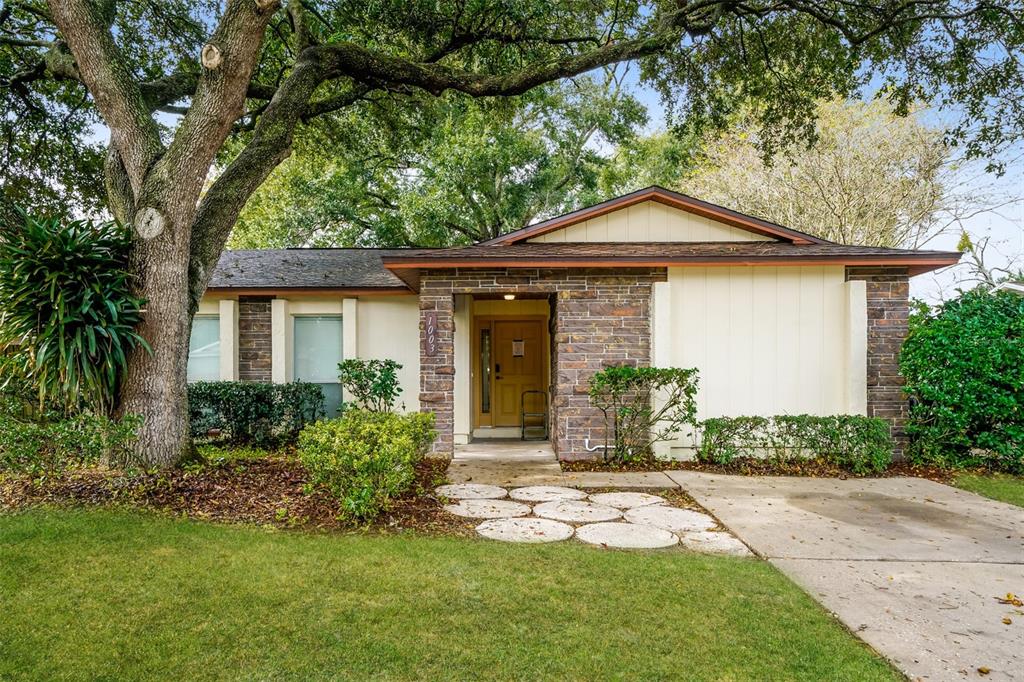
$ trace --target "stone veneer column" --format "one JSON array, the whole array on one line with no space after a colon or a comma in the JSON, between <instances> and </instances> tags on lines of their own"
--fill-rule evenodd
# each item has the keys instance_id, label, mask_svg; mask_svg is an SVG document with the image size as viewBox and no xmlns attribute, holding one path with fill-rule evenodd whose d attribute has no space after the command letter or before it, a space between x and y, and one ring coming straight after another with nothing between
<instances>
[{"instance_id":1,"label":"stone veneer column","mask_svg":"<svg viewBox=\"0 0 1024 682\"><path fill-rule=\"evenodd\" d=\"M433 453L450 456L454 452L454 300L449 280L437 280L426 280L422 282L419 300L420 314L420 411L435 413L437 437L432 447ZM431 311L437 314L437 350L435 355L429 357L426 346L426 318Z\"/></svg>"},{"instance_id":2,"label":"stone veneer column","mask_svg":"<svg viewBox=\"0 0 1024 682\"><path fill-rule=\"evenodd\" d=\"M591 406L588 394L589 379L596 372L608 366L618 365L649 366L651 357L651 315L652 277L647 273L630 276L587 276L584 290L563 290L558 292L555 307L555 348L557 373L554 384L553 412L555 449L561 459L590 459L601 455L600 451L588 452L585 445L589 438L591 448L604 442L605 420L600 410Z\"/></svg>"},{"instance_id":3,"label":"stone veneer column","mask_svg":"<svg viewBox=\"0 0 1024 682\"><path fill-rule=\"evenodd\" d=\"M238 379L242 381L252 381L267 382L271 381L272 362L271 333L271 297L239 297L238 306Z\"/></svg>"},{"instance_id":4,"label":"stone veneer column","mask_svg":"<svg viewBox=\"0 0 1024 682\"><path fill-rule=\"evenodd\" d=\"M895 440L894 459L902 459L906 440L904 429L908 412L908 401L902 391L903 379L899 372L899 353L908 328L909 306L909 276L906 268L847 267L847 280L861 280L866 282L867 314L867 415L882 418L889 422L891 432Z\"/></svg>"}]
</instances>

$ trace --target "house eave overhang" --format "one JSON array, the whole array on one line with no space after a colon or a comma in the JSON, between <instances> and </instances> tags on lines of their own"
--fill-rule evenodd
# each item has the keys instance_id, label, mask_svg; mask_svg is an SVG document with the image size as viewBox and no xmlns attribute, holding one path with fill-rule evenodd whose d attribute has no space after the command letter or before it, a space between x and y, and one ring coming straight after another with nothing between
<instances>
[{"instance_id":1,"label":"house eave overhang","mask_svg":"<svg viewBox=\"0 0 1024 682\"><path fill-rule=\"evenodd\" d=\"M235 296L246 296L305 295L309 296L324 295L337 295L351 297L368 296L408 295L415 292L410 286L382 287L299 287L271 286L262 287L242 286L212 286L205 289L208 294Z\"/></svg>"},{"instance_id":2,"label":"house eave overhang","mask_svg":"<svg viewBox=\"0 0 1024 682\"><path fill-rule=\"evenodd\" d=\"M408 258L385 259L384 266L394 272L411 269L484 268L489 267L526 268L542 267L551 268L618 268L708 266L788 266L831 265L896 267L906 267L917 274L956 264L959 256L941 257L876 257L820 256L809 257L781 257L777 256L751 257L713 257L709 256L668 258L662 257L623 257L600 259L582 257L578 258L565 257L532 259L518 258Z\"/></svg>"}]
</instances>

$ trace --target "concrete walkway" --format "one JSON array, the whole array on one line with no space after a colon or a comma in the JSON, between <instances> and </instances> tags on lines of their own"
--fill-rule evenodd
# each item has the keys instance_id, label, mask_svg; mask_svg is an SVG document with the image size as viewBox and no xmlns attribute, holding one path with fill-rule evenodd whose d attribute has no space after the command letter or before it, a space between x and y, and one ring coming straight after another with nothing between
<instances>
[{"instance_id":1,"label":"concrete walkway","mask_svg":"<svg viewBox=\"0 0 1024 682\"><path fill-rule=\"evenodd\" d=\"M563 472L549 442L541 441L499 440L477 440L467 445L457 446L448 470L448 479L453 483L476 483L509 487L545 485L567 486L584 489L611 488L622 490L647 490L658 491L679 488L678 484L674 482L663 472Z\"/></svg>"},{"instance_id":2,"label":"concrete walkway","mask_svg":"<svg viewBox=\"0 0 1024 682\"><path fill-rule=\"evenodd\" d=\"M450 483L476 483L509 487L541 485L564 485L563 472L548 441L488 440L457 446L447 472Z\"/></svg>"},{"instance_id":3,"label":"concrete walkway","mask_svg":"<svg viewBox=\"0 0 1024 682\"><path fill-rule=\"evenodd\" d=\"M1011 593L1024 596L1024 510L929 481L915 478L857 479L852 480L729 476L676 471L667 474L747 544L787 574L845 623L850 629L915 680L985 679L994 680L1024 679L1024 609L997 601Z\"/></svg>"}]
</instances>

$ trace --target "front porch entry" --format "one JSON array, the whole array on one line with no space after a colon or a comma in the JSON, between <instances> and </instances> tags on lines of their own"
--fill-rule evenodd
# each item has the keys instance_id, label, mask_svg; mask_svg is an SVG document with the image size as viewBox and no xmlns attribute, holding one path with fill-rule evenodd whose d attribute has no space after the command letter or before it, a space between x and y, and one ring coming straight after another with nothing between
<instances>
[{"instance_id":1,"label":"front porch entry","mask_svg":"<svg viewBox=\"0 0 1024 682\"><path fill-rule=\"evenodd\" d=\"M469 407L470 442L484 440L523 441L524 432L528 440L545 440L550 430L550 384L551 346L549 329L550 303L546 297L516 299L477 297L468 297L465 305L472 320L469 375L471 406L455 406L460 410Z\"/></svg>"},{"instance_id":2,"label":"front porch entry","mask_svg":"<svg viewBox=\"0 0 1024 682\"><path fill-rule=\"evenodd\" d=\"M501 439L477 440L471 443L455 447L454 456L448 468L448 480L453 483L479 483L493 485L515 487L535 485L565 485L561 467L549 442L537 442Z\"/></svg>"}]
</instances>

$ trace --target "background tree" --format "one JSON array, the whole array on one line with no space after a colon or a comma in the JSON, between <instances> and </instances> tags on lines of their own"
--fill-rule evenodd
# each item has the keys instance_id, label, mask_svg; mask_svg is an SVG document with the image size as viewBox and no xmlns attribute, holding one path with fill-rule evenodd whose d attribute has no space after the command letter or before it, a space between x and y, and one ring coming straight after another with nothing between
<instances>
[{"instance_id":1,"label":"background tree","mask_svg":"<svg viewBox=\"0 0 1024 682\"><path fill-rule=\"evenodd\" d=\"M961 107L964 122L949 134L977 156L1016 138L1024 121L1024 68L1019 58L1024 30L1021 1L907 0L879 3L707 0L703 2L602 3L494 2L487 0L382 0L375 2L292 0L283 9L276 0L189 1L185 0L7 0L0 22L1 75L7 87L29 92L51 121L66 109L59 85L65 83L111 131L104 176L107 209L134 231L131 259L138 295L148 301L140 332L154 352L133 351L119 398L121 411L145 416L137 447L150 464L173 464L189 450L185 386L188 338L192 317L228 236L247 199L290 152L297 128L320 116L342 110L381 93L412 97L456 92L475 97L523 95L538 86L620 62L639 60L643 77L659 88L673 115L695 130L722 124L753 101L768 138L785 142L808 132L817 97L848 96L876 76L885 80L888 96L903 110L916 100ZM160 110L181 115L169 128L154 114ZM219 156L221 164L212 183L206 181ZM235 135L239 145L227 151L224 144Z\"/></svg>"},{"instance_id":2,"label":"background tree","mask_svg":"<svg viewBox=\"0 0 1024 682\"><path fill-rule=\"evenodd\" d=\"M607 70L596 77L581 77L539 87L525 95L499 100L479 100L455 92L436 98L421 95L396 102L392 96L373 97L346 112L318 121L314 130L307 131L291 157L281 164L245 206L228 242L231 249L300 246L444 246L485 240L545 218L574 209L598 193L597 183L607 160L603 152L632 138L634 129L646 122L646 109L622 89L623 71Z\"/></svg>"},{"instance_id":3,"label":"background tree","mask_svg":"<svg viewBox=\"0 0 1024 682\"><path fill-rule=\"evenodd\" d=\"M896 116L884 100L869 102L828 101L820 104L812 145L800 141L778 148L769 160L764 157L764 143L752 114L744 117L721 136L705 144L694 169L676 183L686 193L841 243L873 246L919 248L952 225L965 206L963 198L956 194L955 165L941 129L924 124L916 115Z\"/></svg>"}]
</instances>

